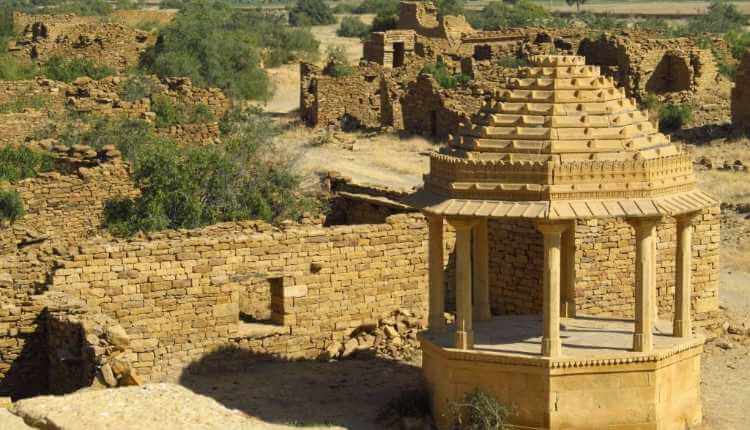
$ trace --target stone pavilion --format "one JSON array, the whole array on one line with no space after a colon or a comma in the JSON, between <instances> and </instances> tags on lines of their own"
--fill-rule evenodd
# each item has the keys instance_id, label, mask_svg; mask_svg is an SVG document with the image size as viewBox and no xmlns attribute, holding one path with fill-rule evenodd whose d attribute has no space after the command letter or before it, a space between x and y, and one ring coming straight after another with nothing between
<instances>
[{"instance_id":1,"label":"stone pavilion","mask_svg":"<svg viewBox=\"0 0 750 430\"><path fill-rule=\"evenodd\" d=\"M433 154L422 192L427 200L422 209L429 222L429 329L421 335L424 374L431 394L434 415L441 429L449 428L449 405L477 387L513 409L512 425L532 429L684 429L701 422L700 359L704 338L694 332L691 321L699 299L690 280L702 271L716 272L719 267L694 265L693 254L704 250L692 233L717 202L696 187L691 157L680 147L671 143L625 93L580 56L537 56L493 96L493 101L438 153ZM627 273L634 279L628 318L605 312L587 315L579 296L590 297L581 282L578 225L602 219L618 219L632 238L612 244L635 249ZM498 312L504 299L492 284L507 275L492 272L490 246L510 248L533 233L540 237L543 264L538 285L527 292L541 295L540 313ZM490 243L487 224L495 222L528 223L537 232L523 232L511 226L502 243ZM455 284L446 289L445 236L455 232ZM455 293L455 323L445 326L446 290ZM657 249L673 253L672 271L657 270ZM661 241L656 229L668 223L674 227L674 242ZM607 258L598 258L592 264L604 264ZM541 270L530 264L527 271Z\"/></svg>"}]
</instances>

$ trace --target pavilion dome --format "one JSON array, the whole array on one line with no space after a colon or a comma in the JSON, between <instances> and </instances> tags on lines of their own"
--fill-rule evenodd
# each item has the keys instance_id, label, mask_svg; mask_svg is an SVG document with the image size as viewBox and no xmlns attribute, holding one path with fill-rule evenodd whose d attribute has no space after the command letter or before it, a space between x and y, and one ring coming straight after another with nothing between
<instances>
[{"instance_id":1,"label":"pavilion dome","mask_svg":"<svg viewBox=\"0 0 750 430\"><path fill-rule=\"evenodd\" d=\"M601 75L598 66L586 65L583 56L531 56L531 67L519 68L517 76L509 78L503 88L496 90L490 103L469 123L463 124L447 146L431 156L430 173L426 175L423 193L430 197L424 212L448 216L477 216L495 218L567 219L617 216L642 217L683 214L697 211L716 203L711 197L697 189L691 157L680 147L671 143L638 107L612 79Z\"/></svg>"}]
</instances>

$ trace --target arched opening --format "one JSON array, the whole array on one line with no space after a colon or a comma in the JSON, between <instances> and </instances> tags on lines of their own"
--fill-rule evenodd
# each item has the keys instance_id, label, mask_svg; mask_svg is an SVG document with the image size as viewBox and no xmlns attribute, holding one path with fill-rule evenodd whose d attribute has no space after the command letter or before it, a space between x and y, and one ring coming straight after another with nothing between
<instances>
[{"instance_id":1,"label":"arched opening","mask_svg":"<svg viewBox=\"0 0 750 430\"><path fill-rule=\"evenodd\" d=\"M648 92L660 94L673 92L677 92L689 89L691 80L691 70L688 58L671 54L664 55L645 85Z\"/></svg>"}]
</instances>

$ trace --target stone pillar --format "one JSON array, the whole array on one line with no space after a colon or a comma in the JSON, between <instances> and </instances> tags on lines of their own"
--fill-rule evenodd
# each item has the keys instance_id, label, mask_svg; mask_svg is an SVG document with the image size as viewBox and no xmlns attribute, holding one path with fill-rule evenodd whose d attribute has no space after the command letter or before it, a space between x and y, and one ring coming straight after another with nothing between
<instances>
[{"instance_id":1,"label":"stone pillar","mask_svg":"<svg viewBox=\"0 0 750 430\"><path fill-rule=\"evenodd\" d=\"M561 235L569 226L564 223L537 223L537 229L543 234L544 240L543 300L543 322L542 355L548 357L556 357L561 355L562 350L560 336L560 298L561 270L560 265Z\"/></svg>"},{"instance_id":2,"label":"stone pillar","mask_svg":"<svg viewBox=\"0 0 750 430\"><path fill-rule=\"evenodd\" d=\"M692 290L691 280L692 260L692 232L693 228L692 223L693 219L692 216L677 217L676 279L674 310L673 335L677 337L690 337L692 334L692 327L690 310Z\"/></svg>"},{"instance_id":3,"label":"stone pillar","mask_svg":"<svg viewBox=\"0 0 750 430\"><path fill-rule=\"evenodd\" d=\"M456 231L456 243L455 247L456 259L456 322L455 347L459 349L471 349L473 346L472 299L471 231L475 220L449 219L449 221Z\"/></svg>"},{"instance_id":4,"label":"stone pillar","mask_svg":"<svg viewBox=\"0 0 750 430\"><path fill-rule=\"evenodd\" d=\"M428 215L427 220L429 225L428 252L429 280L429 312L428 325L431 330L441 331L445 329L445 321L444 317L445 307L444 259L443 217L434 215Z\"/></svg>"},{"instance_id":5,"label":"stone pillar","mask_svg":"<svg viewBox=\"0 0 750 430\"><path fill-rule=\"evenodd\" d=\"M489 264L488 245L488 236L487 219L484 218L477 221L473 229L473 306L473 310L477 320L482 321L489 321L492 317L490 309L489 286L489 279L488 268Z\"/></svg>"},{"instance_id":6,"label":"stone pillar","mask_svg":"<svg viewBox=\"0 0 750 430\"><path fill-rule=\"evenodd\" d=\"M560 311L563 318L575 317L575 241L575 221L573 221L568 228L563 233L561 239L561 307Z\"/></svg>"},{"instance_id":7,"label":"stone pillar","mask_svg":"<svg viewBox=\"0 0 750 430\"><path fill-rule=\"evenodd\" d=\"M658 231L655 231L651 243L653 259L653 264L651 267L653 283L653 287L651 292L652 296L652 305L651 309L652 321L652 327L654 327L658 319L659 304L658 299L658 286L657 263L658 252L657 251L658 235Z\"/></svg>"},{"instance_id":8,"label":"stone pillar","mask_svg":"<svg viewBox=\"0 0 750 430\"><path fill-rule=\"evenodd\" d=\"M650 352L653 348L653 309L655 305L653 291L655 287L654 271L653 267L656 261L653 244L655 240L657 220L651 219L629 221L635 230L636 240L636 259L635 318L635 330L633 342L633 349L637 352Z\"/></svg>"}]
</instances>

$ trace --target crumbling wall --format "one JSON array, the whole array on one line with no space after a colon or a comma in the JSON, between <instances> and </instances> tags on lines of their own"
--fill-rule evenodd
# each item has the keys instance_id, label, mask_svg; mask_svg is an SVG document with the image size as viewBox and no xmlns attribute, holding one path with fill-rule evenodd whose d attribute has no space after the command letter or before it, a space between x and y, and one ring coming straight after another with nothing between
<instances>
[{"instance_id":1,"label":"crumbling wall","mask_svg":"<svg viewBox=\"0 0 750 430\"><path fill-rule=\"evenodd\" d=\"M576 310L587 315L610 315L632 318L634 314L635 256L635 242L633 229L621 219L578 221L575 227L576 243ZM716 328L720 321L718 291L719 283L719 221L719 207L704 210L695 223L692 250L692 282L693 296L692 303L693 319L698 327ZM659 312L663 316L672 315L675 285L676 227L674 219L665 218L657 227L658 240L657 247L657 288Z\"/></svg>"},{"instance_id":2,"label":"crumbling wall","mask_svg":"<svg viewBox=\"0 0 750 430\"><path fill-rule=\"evenodd\" d=\"M44 173L39 176L22 180L11 185L21 194L26 212L23 218L0 230L0 249L6 253L35 242L49 239L74 241L91 236L101 231L102 221L102 211L105 201L118 196L135 196L138 192L130 180L127 166L122 162L119 152L113 148L104 149L98 152L84 146L78 146L71 148L59 148L67 157L58 157L58 163L67 163L66 167L61 166L61 170L70 169L70 174L55 172Z\"/></svg>"},{"instance_id":3,"label":"crumbling wall","mask_svg":"<svg viewBox=\"0 0 750 430\"><path fill-rule=\"evenodd\" d=\"M624 88L628 96L642 98L648 93L665 94L683 92L695 94L714 91L718 77L718 68L711 50L698 47L691 38L658 39L629 32L618 34L604 34L597 38L586 38L580 42L578 54L586 57L586 63L602 67L602 73L615 79L618 85ZM712 40L715 51L727 53L726 43L720 39Z\"/></svg>"},{"instance_id":4,"label":"crumbling wall","mask_svg":"<svg viewBox=\"0 0 750 430\"><path fill-rule=\"evenodd\" d=\"M98 64L108 66L120 71L136 66L143 51L154 44L156 39L154 34L112 22L101 22L95 17L80 17L73 15L35 15L15 14L15 21L21 32L21 38L10 49L14 54L35 60L44 61L55 56L65 57L88 58Z\"/></svg>"},{"instance_id":5,"label":"crumbling wall","mask_svg":"<svg viewBox=\"0 0 750 430\"><path fill-rule=\"evenodd\" d=\"M365 128L378 128L381 124L380 112L382 105L380 95L380 87L381 71L378 67L372 66L358 67L353 75L336 77L324 75L318 68L308 64L301 64L301 115L310 126L323 126L338 125L344 120L354 123Z\"/></svg>"},{"instance_id":6,"label":"crumbling wall","mask_svg":"<svg viewBox=\"0 0 750 430\"><path fill-rule=\"evenodd\" d=\"M731 113L733 125L738 128L747 128L750 124L750 53L746 52L736 70L735 83L731 93Z\"/></svg>"},{"instance_id":7,"label":"crumbling wall","mask_svg":"<svg viewBox=\"0 0 750 430\"><path fill-rule=\"evenodd\" d=\"M294 227L284 230L275 230L261 223L230 223L213 226L185 235L175 232L157 234L150 240L82 243L76 255L58 262L59 267L50 276L51 290L68 293L117 320L129 332L132 350L139 355L133 365L145 379L153 379L198 358L212 347L234 341L259 353L296 357L315 357L335 342L342 341L356 329L402 307L424 315L426 287L425 246L426 224L419 215L398 215L389 218L386 224L326 228L318 227ZM282 301L281 329L261 338L242 336L239 327L239 293L231 280L234 273L260 272L266 278L283 277L282 289L275 299Z\"/></svg>"},{"instance_id":8,"label":"crumbling wall","mask_svg":"<svg viewBox=\"0 0 750 430\"><path fill-rule=\"evenodd\" d=\"M432 76L422 73L414 83L410 84L402 102L402 108L404 119L404 129L411 132L438 138L445 138L456 131L461 123L465 123L480 110L484 102L484 95L471 89L464 89L446 90L441 88Z\"/></svg>"}]
</instances>

